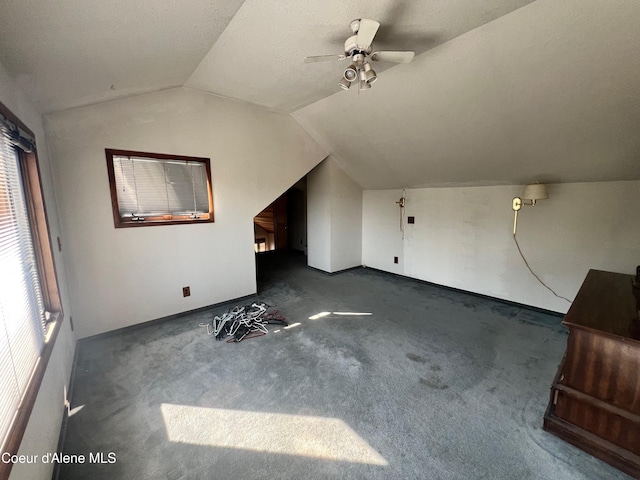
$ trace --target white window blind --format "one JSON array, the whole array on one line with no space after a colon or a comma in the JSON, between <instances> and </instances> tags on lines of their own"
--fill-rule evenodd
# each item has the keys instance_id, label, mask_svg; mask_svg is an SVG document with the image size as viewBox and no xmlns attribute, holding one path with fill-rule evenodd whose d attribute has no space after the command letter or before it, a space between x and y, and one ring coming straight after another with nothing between
<instances>
[{"instance_id":1,"label":"white window blind","mask_svg":"<svg viewBox=\"0 0 640 480\"><path fill-rule=\"evenodd\" d=\"M45 331L44 310L21 175L17 150L10 138L9 132L0 123L0 384L2 388L0 399L0 439L4 441L43 347Z\"/></svg>"},{"instance_id":2,"label":"white window blind","mask_svg":"<svg viewBox=\"0 0 640 480\"><path fill-rule=\"evenodd\" d=\"M128 156L113 155L113 165L118 203L118 209L121 217L142 216L181 215L201 214L209 212L209 197L206 165L201 162L194 162L179 160L166 160Z\"/></svg>"}]
</instances>

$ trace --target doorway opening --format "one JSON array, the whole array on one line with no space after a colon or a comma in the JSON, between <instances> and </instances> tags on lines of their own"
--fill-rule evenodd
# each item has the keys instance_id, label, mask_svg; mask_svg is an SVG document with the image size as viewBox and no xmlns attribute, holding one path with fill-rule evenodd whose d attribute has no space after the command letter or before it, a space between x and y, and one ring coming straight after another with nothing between
<instances>
[{"instance_id":1,"label":"doorway opening","mask_svg":"<svg viewBox=\"0 0 640 480\"><path fill-rule=\"evenodd\" d=\"M306 256L307 250L307 236L306 187L306 177L304 177L272 203L254 217L254 249L256 253L293 250L303 252Z\"/></svg>"},{"instance_id":2,"label":"doorway opening","mask_svg":"<svg viewBox=\"0 0 640 480\"><path fill-rule=\"evenodd\" d=\"M254 217L254 249L256 253L256 273L259 292L264 284L265 279L271 277L274 273L286 270L286 266L293 262L297 264L303 262L306 266L307 244L307 212L306 177L304 177L295 184L262 211Z\"/></svg>"}]
</instances>

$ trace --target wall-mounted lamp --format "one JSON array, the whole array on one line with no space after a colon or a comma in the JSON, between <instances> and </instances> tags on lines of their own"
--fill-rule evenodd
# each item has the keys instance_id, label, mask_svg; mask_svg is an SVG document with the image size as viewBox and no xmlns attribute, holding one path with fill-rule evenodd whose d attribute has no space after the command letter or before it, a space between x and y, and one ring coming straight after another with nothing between
<instances>
[{"instance_id":1,"label":"wall-mounted lamp","mask_svg":"<svg viewBox=\"0 0 640 480\"><path fill-rule=\"evenodd\" d=\"M523 205L529 205L534 206L537 200L548 199L548 193L545 185L536 183L537 184L530 184L526 186L521 197L515 197L512 202L512 207L514 211L514 224L513 235L516 236L518 210L519 211Z\"/></svg>"}]
</instances>

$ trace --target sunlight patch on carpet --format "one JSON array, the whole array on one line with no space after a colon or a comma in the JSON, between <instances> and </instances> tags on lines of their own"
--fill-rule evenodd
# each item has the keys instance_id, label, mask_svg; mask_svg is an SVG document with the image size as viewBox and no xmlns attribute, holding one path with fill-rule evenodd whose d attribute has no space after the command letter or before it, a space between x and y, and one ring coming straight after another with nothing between
<instances>
[{"instance_id":1,"label":"sunlight patch on carpet","mask_svg":"<svg viewBox=\"0 0 640 480\"><path fill-rule=\"evenodd\" d=\"M226 448L233 448L261 452L310 457L330 460L377 465L388 465L387 461L342 420L335 418L210 408L168 404L161 404L161 411L169 441L188 444Z\"/></svg>"},{"instance_id":2,"label":"sunlight patch on carpet","mask_svg":"<svg viewBox=\"0 0 640 480\"><path fill-rule=\"evenodd\" d=\"M323 311L309 317L307 317L311 320L315 320L326 317L331 316L353 316L351 317L360 316L370 316L373 314L370 312L335 312Z\"/></svg>"}]
</instances>

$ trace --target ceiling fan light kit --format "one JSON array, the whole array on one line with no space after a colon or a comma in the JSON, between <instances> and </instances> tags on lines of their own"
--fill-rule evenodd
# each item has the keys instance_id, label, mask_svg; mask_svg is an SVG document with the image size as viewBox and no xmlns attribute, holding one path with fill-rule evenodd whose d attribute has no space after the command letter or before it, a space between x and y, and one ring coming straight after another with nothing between
<instances>
[{"instance_id":1,"label":"ceiling fan light kit","mask_svg":"<svg viewBox=\"0 0 640 480\"><path fill-rule=\"evenodd\" d=\"M365 81L364 80L360 80L359 85L359 89L360 91L365 90L371 88L371 85Z\"/></svg>"},{"instance_id":2,"label":"ceiling fan light kit","mask_svg":"<svg viewBox=\"0 0 640 480\"><path fill-rule=\"evenodd\" d=\"M378 21L367 19L356 19L349 24L354 35L347 38L344 45L344 54L334 55L322 55L305 57L305 63L312 63L331 60L351 59L351 65L344 70L343 77L339 82L340 88L347 90L355 80L359 82L359 90L371 89L371 84L377 80L377 75L368 60L395 63L409 63L416 53L412 51L384 51L372 52L372 43L380 25Z\"/></svg>"},{"instance_id":3,"label":"ceiling fan light kit","mask_svg":"<svg viewBox=\"0 0 640 480\"><path fill-rule=\"evenodd\" d=\"M352 82L357 78L358 74L358 70L357 65L353 64L351 65L345 69L343 76L345 81Z\"/></svg>"},{"instance_id":4,"label":"ceiling fan light kit","mask_svg":"<svg viewBox=\"0 0 640 480\"><path fill-rule=\"evenodd\" d=\"M367 84L371 84L374 83L377 79L377 75L369 63L365 63L364 66L363 70L361 72L361 77Z\"/></svg>"}]
</instances>

